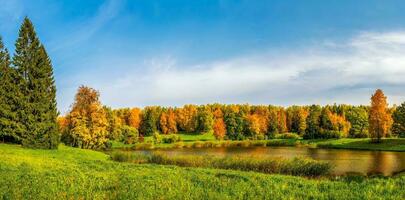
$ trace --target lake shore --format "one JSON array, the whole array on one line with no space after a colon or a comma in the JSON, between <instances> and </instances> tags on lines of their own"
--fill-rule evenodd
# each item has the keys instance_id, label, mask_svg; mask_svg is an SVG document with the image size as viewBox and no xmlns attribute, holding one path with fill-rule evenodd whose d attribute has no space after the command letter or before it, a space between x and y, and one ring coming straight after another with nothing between
<instances>
[{"instance_id":1,"label":"lake shore","mask_svg":"<svg viewBox=\"0 0 405 200\"><path fill-rule=\"evenodd\" d=\"M187 135L187 139L180 142L172 143L164 143L154 144L151 139L147 139L144 143L140 143L131 145L127 145L117 142L113 143L113 149L140 150L171 148L203 148L226 147L238 147L261 146L302 146L314 148L323 148L342 149L361 150L390 151L401 152L405 152L405 138L390 138L382 139L381 143L372 143L370 138L352 139L348 138L340 139L318 139L314 140L292 139L281 139L259 140L245 140L241 141L219 140L205 136L195 136L195 137ZM206 140L201 140L202 137Z\"/></svg>"}]
</instances>

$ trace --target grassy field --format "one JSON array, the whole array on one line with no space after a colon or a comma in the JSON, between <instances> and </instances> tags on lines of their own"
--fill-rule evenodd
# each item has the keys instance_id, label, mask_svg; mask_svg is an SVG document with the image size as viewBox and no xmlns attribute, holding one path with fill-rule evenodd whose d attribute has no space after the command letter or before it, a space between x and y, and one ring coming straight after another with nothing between
<instances>
[{"instance_id":1,"label":"grassy field","mask_svg":"<svg viewBox=\"0 0 405 200\"><path fill-rule=\"evenodd\" d=\"M320 148L329 148L348 149L369 150L393 151L401 151L401 152L405 151L405 138L400 139L396 139L386 138L388 139L383 139L381 143L372 143L371 144L370 139L345 139L331 140L319 141L313 142Z\"/></svg>"},{"instance_id":2,"label":"grassy field","mask_svg":"<svg viewBox=\"0 0 405 200\"><path fill-rule=\"evenodd\" d=\"M59 150L36 150L24 149L16 145L0 144L0 198L5 199L405 199L405 176L400 176L389 178L380 177L370 178L363 178L359 177L353 178L342 177L333 179L310 179L299 177L280 175L268 175L260 173L213 169L186 168L148 164L138 164L114 162L105 153L60 146Z\"/></svg>"}]
</instances>

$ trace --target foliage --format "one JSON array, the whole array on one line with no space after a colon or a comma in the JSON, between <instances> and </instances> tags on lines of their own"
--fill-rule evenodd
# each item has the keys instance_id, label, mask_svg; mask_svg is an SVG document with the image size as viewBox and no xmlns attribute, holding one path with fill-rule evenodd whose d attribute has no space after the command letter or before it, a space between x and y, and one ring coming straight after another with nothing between
<instances>
[{"instance_id":1,"label":"foliage","mask_svg":"<svg viewBox=\"0 0 405 200\"><path fill-rule=\"evenodd\" d=\"M16 71L15 81L18 91L13 94L16 99L13 106L17 106L17 111L15 119L17 120L17 130L19 133L19 138L23 146L34 148L41 148L52 149L57 148L60 140L58 131L57 122L58 111L56 105L56 88L53 73L52 65L44 46L42 45L37 36L32 23L28 18L25 18L19 32L19 36L15 44L15 53L13 57L12 64Z\"/></svg>"},{"instance_id":2,"label":"foliage","mask_svg":"<svg viewBox=\"0 0 405 200\"><path fill-rule=\"evenodd\" d=\"M278 134L274 137L277 139L300 139L300 136L296 134L292 133L286 133L282 134Z\"/></svg>"},{"instance_id":3,"label":"foliage","mask_svg":"<svg viewBox=\"0 0 405 200\"><path fill-rule=\"evenodd\" d=\"M122 137L122 141L126 144L133 144L137 142L138 142L138 140L139 134L137 129L131 126L129 126L125 125L121 127Z\"/></svg>"},{"instance_id":4,"label":"foliage","mask_svg":"<svg viewBox=\"0 0 405 200\"><path fill-rule=\"evenodd\" d=\"M405 102L396 108L396 109L393 113L392 117L393 119L392 132L393 134L401 137L405 137Z\"/></svg>"},{"instance_id":5,"label":"foliage","mask_svg":"<svg viewBox=\"0 0 405 200\"><path fill-rule=\"evenodd\" d=\"M196 131L198 126L197 115L198 111L196 106L194 105L186 105L182 108L176 109L177 125L178 123L179 130L192 133Z\"/></svg>"},{"instance_id":6,"label":"foliage","mask_svg":"<svg viewBox=\"0 0 405 200\"><path fill-rule=\"evenodd\" d=\"M167 143L169 144L179 142L181 141L181 137L179 135L175 134L172 134L165 136L162 138L162 140L163 143Z\"/></svg>"},{"instance_id":7,"label":"foliage","mask_svg":"<svg viewBox=\"0 0 405 200\"><path fill-rule=\"evenodd\" d=\"M203 106L198 109L197 120L198 127L197 127L196 131L199 132L203 133L210 132L213 130L214 120L214 116L210 110L205 106Z\"/></svg>"},{"instance_id":8,"label":"foliage","mask_svg":"<svg viewBox=\"0 0 405 200\"><path fill-rule=\"evenodd\" d=\"M163 134L176 133L177 133L177 125L175 111L174 113L173 109L170 108L166 111L162 112L161 116L160 117L160 128Z\"/></svg>"},{"instance_id":9,"label":"foliage","mask_svg":"<svg viewBox=\"0 0 405 200\"><path fill-rule=\"evenodd\" d=\"M159 133L159 131L158 133L157 131L153 133L153 142L156 144L158 144L162 142L162 137Z\"/></svg>"},{"instance_id":10,"label":"foliage","mask_svg":"<svg viewBox=\"0 0 405 200\"><path fill-rule=\"evenodd\" d=\"M128 125L136 129L139 129L141 121L142 121L141 109L137 108L132 108L131 110L130 108L128 119Z\"/></svg>"},{"instance_id":11,"label":"foliage","mask_svg":"<svg viewBox=\"0 0 405 200\"><path fill-rule=\"evenodd\" d=\"M307 128L305 133L304 135L304 139L311 139L318 138L318 137L320 133L320 125L321 107L316 105L312 105L309 109L309 114L307 118L306 124Z\"/></svg>"},{"instance_id":12,"label":"foliage","mask_svg":"<svg viewBox=\"0 0 405 200\"><path fill-rule=\"evenodd\" d=\"M371 98L371 105L369 113L369 132L371 136L375 142L380 142L382 137L383 137L387 134L390 129L392 123L392 119L387 110L387 99L384 94L382 90L378 89L375 93Z\"/></svg>"},{"instance_id":13,"label":"foliage","mask_svg":"<svg viewBox=\"0 0 405 200\"><path fill-rule=\"evenodd\" d=\"M96 149L105 148L108 140L108 123L106 115L105 110L101 105L99 99L99 95L98 91L88 87L84 86L80 86L77 93L75 97L75 101L70 112L67 117L68 123L68 130L63 137L64 143L72 146L77 147L88 149Z\"/></svg>"},{"instance_id":14,"label":"foliage","mask_svg":"<svg viewBox=\"0 0 405 200\"><path fill-rule=\"evenodd\" d=\"M215 122L213 128L213 133L216 139L220 140L224 139L224 138L226 134L226 129L225 124L223 118L218 118L214 120L216 121Z\"/></svg>"},{"instance_id":15,"label":"foliage","mask_svg":"<svg viewBox=\"0 0 405 200\"><path fill-rule=\"evenodd\" d=\"M142 113L142 117L143 121L142 120L141 126L140 133L146 136L150 136L153 134L158 131L158 125L160 116L162 111L161 107L156 106L152 106L150 107L145 107Z\"/></svg>"},{"instance_id":16,"label":"foliage","mask_svg":"<svg viewBox=\"0 0 405 200\"><path fill-rule=\"evenodd\" d=\"M21 130L23 126L22 122L18 120L17 116L18 108L19 108L18 104L19 102L16 94L18 91L17 85L15 81L16 75L15 69L10 66L10 59L9 54L7 50L4 46L1 37L0 40L0 140L4 142L8 142L21 143Z\"/></svg>"},{"instance_id":17,"label":"foliage","mask_svg":"<svg viewBox=\"0 0 405 200\"><path fill-rule=\"evenodd\" d=\"M358 106L360 107L353 107L346 112L346 117L349 122L350 122L351 126L349 133L349 136L353 138L363 138L368 137L368 128L369 124L368 119L368 111L367 107L363 106Z\"/></svg>"}]
</instances>

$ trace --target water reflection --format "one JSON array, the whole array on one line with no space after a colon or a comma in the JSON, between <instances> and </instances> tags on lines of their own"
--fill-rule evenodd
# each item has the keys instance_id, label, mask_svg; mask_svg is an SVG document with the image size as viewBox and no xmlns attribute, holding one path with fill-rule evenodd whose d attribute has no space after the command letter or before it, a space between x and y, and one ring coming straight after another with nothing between
<instances>
[{"instance_id":1,"label":"water reflection","mask_svg":"<svg viewBox=\"0 0 405 200\"><path fill-rule=\"evenodd\" d=\"M251 147L249 148L206 148L184 149L178 149L156 150L157 151L162 151L171 155L209 155L223 157L231 155L245 156L263 158L270 158L281 157L285 158L304 157L309 157L318 160L326 161L332 163L335 167L333 173L338 175L353 172L365 174L369 174L380 173L386 175L392 175L393 173L405 170L405 152L362 151L333 149L322 149L299 147Z\"/></svg>"}]
</instances>

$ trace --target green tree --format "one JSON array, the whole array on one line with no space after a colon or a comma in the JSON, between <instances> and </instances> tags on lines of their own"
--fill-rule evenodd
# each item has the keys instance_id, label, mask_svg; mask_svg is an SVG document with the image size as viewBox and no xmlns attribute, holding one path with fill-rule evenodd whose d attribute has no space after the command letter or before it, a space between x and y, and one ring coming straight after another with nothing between
<instances>
[{"instance_id":1,"label":"green tree","mask_svg":"<svg viewBox=\"0 0 405 200\"><path fill-rule=\"evenodd\" d=\"M20 141L21 130L20 129L21 125L19 122L17 117L18 103L17 95L18 89L15 82L15 70L10 65L10 59L9 54L7 50L4 46L0 36L0 139L4 142L8 142L19 143Z\"/></svg>"},{"instance_id":2,"label":"green tree","mask_svg":"<svg viewBox=\"0 0 405 200\"><path fill-rule=\"evenodd\" d=\"M347 110L346 115L346 119L351 123L351 127L349 131L349 137L358 138L364 138L369 136L368 131L369 124L368 119L368 108L364 106L357 106L351 108Z\"/></svg>"},{"instance_id":3,"label":"green tree","mask_svg":"<svg viewBox=\"0 0 405 200\"><path fill-rule=\"evenodd\" d=\"M320 132L320 120L321 112L322 110L320 106L316 105L312 105L309 109L309 114L306 120L307 126L304 136L303 135L304 139L312 139L317 138Z\"/></svg>"},{"instance_id":4,"label":"green tree","mask_svg":"<svg viewBox=\"0 0 405 200\"><path fill-rule=\"evenodd\" d=\"M397 107L392 116L393 120L392 131L393 134L398 136L401 137L405 137L405 102L399 106Z\"/></svg>"},{"instance_id":5,"label":"green tree","mask_svg":"<svg viewBox=\"0 0 405 200\"><path fill-rule=\"evenodd\" d=\"M236 105L230 105L226 107L226 108L224 116L224 121L226 126L227 134L228 138L233 139L240 140L245 138L244 133L245 127L245 123L246 123L243 110L242 110Z\"/></svg>"},{"instance_id":6,"label":"green tree","mask_svg":"<svg viewBox=\"0 0 405 200\"><path fill-rule=\"evenodd\" d=\"M162 111L161 107L153 106L149 107L145 107L142 113L142 121L140 131L144 136L150 136L152 135L159 130L159 121Z\"/></svg>"},{"instance_id":7,"label":"green tree","mask_svg":"<svg viewBox=\"0 0 405 200\"><path fill-rule=\"evenodd\" d=\"M208 108L208 107L203 106L198 109L197 118L198 123L197 121L198 126L197 128L197 132L203 133L210 132L213 130L214 121L214 117L212 113Z\"/></svg>"},{"instance_id":8,"label":"green tree","mask_svg":"<svg viewBox=\"0 0 405 200\"><path fill-rule=\"evenodd\" d=\"M28 18L25 18L19 32L19 36L16 42L15 49L15 53L13 59L13 65L15 66L17 74L17 81L20 91L16 96L20 103L19 107L18 118L22 124L21 142L23 146L35 148L57 148L60 139L57 126L57 119L58 113L56 105L56 89L51 61L44 47L40 42L37 36L32 23Z\"/></svg>"}]
</instances>

